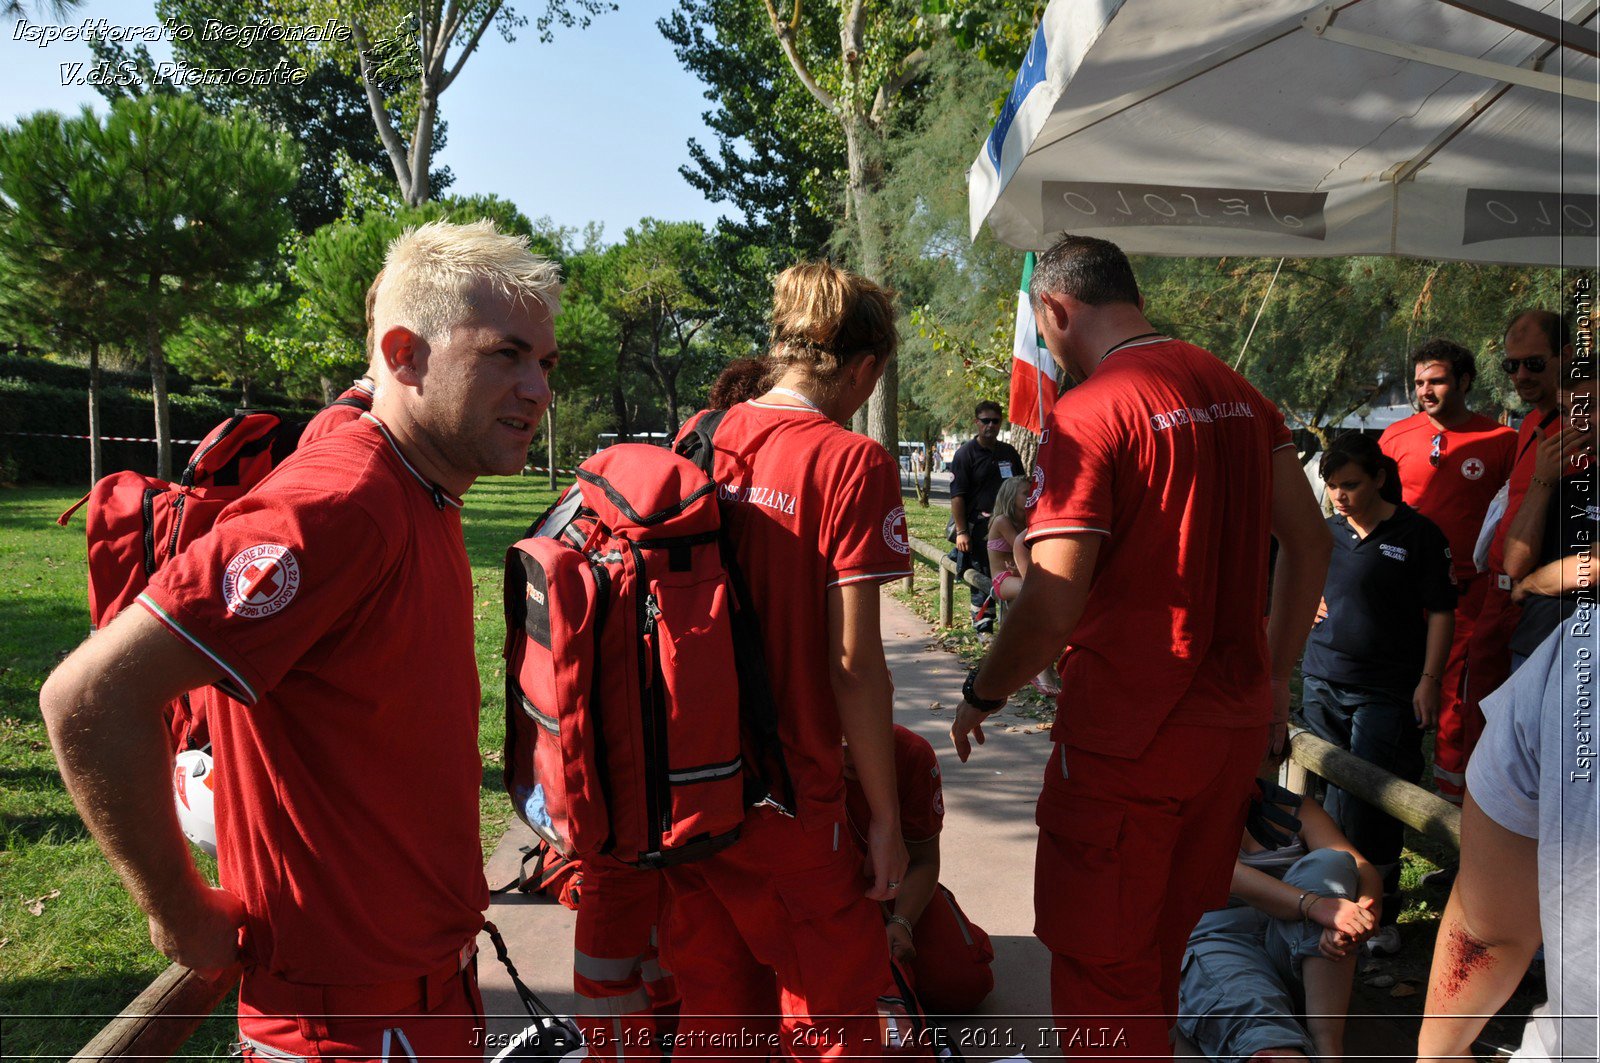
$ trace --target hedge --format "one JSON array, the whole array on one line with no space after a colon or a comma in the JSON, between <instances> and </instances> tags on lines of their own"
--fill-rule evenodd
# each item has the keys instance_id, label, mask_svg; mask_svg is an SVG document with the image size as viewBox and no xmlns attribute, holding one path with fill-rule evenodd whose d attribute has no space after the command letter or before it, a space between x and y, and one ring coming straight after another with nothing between
<instances>
[{"instance_id":1,"label":"hedge","mask_svg":"<svg viewBox=\"0 0 1600 1063\"><path fill-rule=\"evenodd\" d=\"M0 482L89 483L89 447L87 439L51 438L87 434L88 369L30 358L0 355ZM100 405L102 436L153 437L154 417L147 375L103 370ZM173 439L200 439L235 410L231 390L195 386L179 374L169 376L170 421ZM130 469L154 475L157 463L155 443L102 442L105 472ZM278 394L253 397L253 406L277 411L295 418L310 418L319 406L288 400ZM174 444L174 463L181 466L192 448L189 444Z\"/></svg>"}]
</instances>

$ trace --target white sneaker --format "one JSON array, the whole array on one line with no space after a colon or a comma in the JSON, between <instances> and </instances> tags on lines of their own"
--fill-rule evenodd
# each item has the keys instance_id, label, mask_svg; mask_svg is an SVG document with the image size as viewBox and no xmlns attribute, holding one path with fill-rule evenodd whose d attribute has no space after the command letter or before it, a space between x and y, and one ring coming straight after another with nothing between
<instances>
[{"instance_id":1,"label":"white sneaker","mask_svg":"<svg viewBox=\"0 0 1600 1063\"><path fill-rule=\"evenodd\" d=\"M1370 955L1394 956L1401 950L1402 944L1397 925L1391 924L1380 928L1380 930L1365 942L1365 948Z\"/></svg>"}]
</instances>

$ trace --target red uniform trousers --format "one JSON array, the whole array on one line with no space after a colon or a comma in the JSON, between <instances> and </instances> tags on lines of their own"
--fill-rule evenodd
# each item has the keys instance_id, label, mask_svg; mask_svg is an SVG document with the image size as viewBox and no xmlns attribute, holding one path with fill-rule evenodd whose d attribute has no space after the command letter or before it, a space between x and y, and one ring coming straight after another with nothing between
<instances>
[{"instance_id":1,"label":"red uniform trousers","mask_svg":"<svg viewBox=\"0 0 1600 1063\"><path fill-rule=\"evenodd\" d=\"M1181 962L1189 935L1202 913L1226 902L1254 775L1267 746L1266 728L1228 729L1165 723L1145 752L1135 759L1112 758L1058 744L1048 763L1037 813L1040 832L1035 873L1036 934L1052 953L1051 998L1057 1028L1050 1054L1166 1058L1172 1054L1169 1032L1177 1013Z\"/></svg>"},{"instance_id":2,"label":"red uniform trousers","mask_svg":"<svg viewBox=\"0 0 1600 1063\"><path fill-rule=\"evenodd\" d=\"M459 961L421 978L377 986L314 986L285 982L258 968L247 969L241 986L238 1014L240 1048L243 1058L278 1063L365 1063L399 1063L405 1061L470 1060L480 1063L484 1055L486 1024L473 958L462 965Z\"/></svg>"},{"instance_id":3,"label":"red uniform trousers","mask_svg":"<svg viewBox=\"0 0 1600 1063\"><path fill-rule=\"evenodd\" d=\"M1482 607L1487 587L1492 581L1492 577L1480 574L1471 578L1458 580L1458 602L1455 614L1454 632L1446 664L1441 679L1440 717L1436 730L1441 732L1458 727L1466 697L1466 665L1470 640L1475 620Z\"/></svg>"},{"instance_id":4,"label":"red uniform trousers","mask_svg":"<svg viewBox=\"0 0 1600 1063\"><path fill-rule=\"evenodd\" d=\"M994 988L993 968L994 952L989 936L984 930L969 921L949 890L941 885L914 926L913 937L916 953L914 959L903 967L925 1012L931 1015L967 1014L975 1009Z\"/></svg>"},{"instance_id":5,"label":"red uniform trousers","mask_svg":"<svg viewBox=\"0 0 1600 1063\"><path fill-rule=\"evenodd\" d=\"M810 830L796 821L761 807L747 815L739 842L710 858L665 870L670 902L662 955L677 977L683 1010L673 1048L674 1063L741 1056L813 1059L885 1055L884 1043L895 1045L910 1029L892 970L879 906L866 898L860 857L843 822Z\"/></svg>"},{"instance_id":6,"label":"red uniform trousers","mask_svg":"<svg viewBox=\"0 0 1600 1063\"><path fill-rule=\"evenodd\" d=\"M1451 720L1442 715L1435 738L1434 783L1439 796L1458 805L1462 802L1468 761L1485 724L1481 708L1481 700L1505 683L1510 674L1510 642L1522 612L1521 607L1511 601L1510 591L1498 586L1499 576L1491 572L1480 578L1485 587L1480 609L1473 623L1468 649L1460 712Z\"/></svg>"},{"instance_id":7,"label":"red uniform trousers","mask_svg":"<svg viewBox=\"0 0 1600 1063\"><path fill-rule=\"evenodd\" d=\"M665 901L663 874L597 858L584 861L574 943L574 989L580 1005L576 1023L584 1035L590 1057L607 1060L660 1058L660 1041L675 1030L678 1004L675 980L659 961L658 932Z\"/></svg>"}]
</instances>

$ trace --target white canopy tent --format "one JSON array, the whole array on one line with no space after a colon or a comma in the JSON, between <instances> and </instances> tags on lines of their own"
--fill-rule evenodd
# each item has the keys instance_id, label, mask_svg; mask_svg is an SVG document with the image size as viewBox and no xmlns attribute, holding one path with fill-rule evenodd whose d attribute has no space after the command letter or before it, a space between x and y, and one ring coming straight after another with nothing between
<instances>
[{"instance_id":1,"label":"white canopy tent","mask_svg":"<svg viewBox=\"0 0 1600 1063\"><path fill-rule=\"evenodd\" d=\"M1598 157L1597 0L1361 0L1316 4L1303 0L1051 0L1002 115L969 173L972 234L987 223L1005 243L1040 250L1062 232L1108 237L1133 254L1295 256L1376 254L1536 265L1595 266L1600 258L1600 161Z\"/></svg>"}]
</instances>

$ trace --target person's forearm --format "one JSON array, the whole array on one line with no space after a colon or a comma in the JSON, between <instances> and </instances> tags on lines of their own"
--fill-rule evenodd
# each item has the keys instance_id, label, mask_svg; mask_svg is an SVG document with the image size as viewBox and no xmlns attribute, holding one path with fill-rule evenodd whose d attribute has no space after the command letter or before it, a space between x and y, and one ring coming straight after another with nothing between
<instances>
[{"instance_id":1,"label":"person's forearm","mask_svg":"<svg viewBox=\"0 0 1600 1063\"><path fill-rule=\"evenodd\" d=\"M1320 543L1315 539L1296 545L1281 540L1274 571L1274 579L1267 629L1271 676L1282 681L1291 677L1298 662L1321 600L1331 549L1331 539L1324 537Z\"/></svg>"},{"instance_id":2,"label":"person's forearm","mask_svg":"<svg viewBox=\"0 0 1600 1063\"><path fill-rule=\"evenodd\" d=\"M74 675L64 669L41 689L41 709L67 790L87 826L141 910L163 923L181 919L186 909L206 887L190 856L177 821L171 782L172 753L163 722L163 703L145 704L116 688L114 678Z\"/></svg>"},{"instance_id":3,"label":"person's forearm","mask_svg":"<svg viewBox=\"0 0 1600 1063\"><path fill-rule=\"evenodd\" d=\"M1276 919L1290 921L1302 919L1300 907L1301 890L1260 870L1236 861L1230 891L1235 896L1252 907Z\"/></svg>"},{"instance_id":4,"label":"person's forearm","mask_svg":"<svg viewBox=\"0 0 1600 1063\"><path fill-rule=\"evenodd\" d=\"M911 856L906 873L897 896L890 906L893 913L901 916L913 924L919 920L937 891L940 863L935 841L931 856L925 847L911 847Z\"/></svg>"},{"instance_id":5,"label":"person's forearm","mask_svg":"<svg viewBox=\"0 0 1600 1063\"><path fill-rule=\"evenodd\" d=\"M958 535L967 533L968 523L965 499L962 495L953 492L950 503L951 513Z\"/></svg>"},{"instance_id":6,"label":"person's forearm","mask_svg":"<svg viewBox=\"0 0 1600 1063\"><path fill-rule=\"evenodd\" d=\"M976 685L979 694L987 699L1008 696L1028 682L1060 656L1084 610L1095 559L1092 553L1085 563L1078 561L1066 580L1077 588L1071 593L1063 593L1062 577L1037 565L1030 567L1031 575L1022 581L1022 589L1008 610L1005 620L980 666Z\"/></svg>"},{"instance_id":7,"label":"person's forearm","mask_svg":"<svg viewBox=\"0 0 1600 1063\"><path fill-rule=\"evenodd\" d=\"M862 665L836 667L833 673L833 689L844 736L849 746L854 769L869 806L874 824L892 825L898 833L899 811L893 753L892 709L893 695L892 678L880 655L880 669Z\"/></svg>"},{"instance_id":8,"label":"person's forearm","mask_svg":"<svg viewBox=\"0 0 1600 1063\"><path fill-rule=\"evenodd\" d=\"M1423 672L1437 680L1442 681L1455 629L1455 615L1453 611L1435 611L1427 613L1427 628L1425 658Z\"/></svg>"},{"instance_id":9,"label":"person's forearm","mask_svg":"<svg viewBox=\"0 0 1600 1063\"><path fill-rule=\"evenodd\" d=\"M1472 1055L1471 1046L1482 1030L1487 1019L1501 1007L1520 984L1538 941L1484 940L1469 929L1458 897L1453 894L1444 912L1434 950L1426 1005L1418 1042L1418 1063Z\"/></svg>"},{"instance_id":10,"label":"person's forearm","mask_svg":"<svg viewBox=\"0 0 1600 1063\"><path fill-rule=\"evenodd\" d=\"M1521 586L1527 593L1550 597L1559 597L1569 592L1592 589L1594 585L1593 559L1580 554L1573 554L1539 567L1522 579Z\"/></svg>"},{"instance_id":11,"label":"person's forearm","mask_svg":"<svg viewBox=\"0 0 1600 1063\"><path fill-rule=\"evenodd\" d=\"M1553 490L1548 484L1530 480L1527 490L1513 519L1507 529L1503 551L1503 566L1506 574L1515 579L1522 579L1535 569Z\"/></svg>"}]
</instances>

